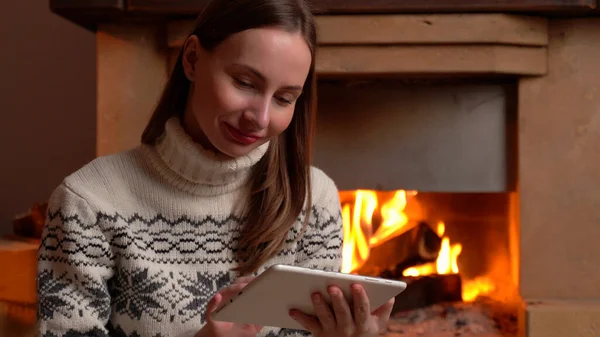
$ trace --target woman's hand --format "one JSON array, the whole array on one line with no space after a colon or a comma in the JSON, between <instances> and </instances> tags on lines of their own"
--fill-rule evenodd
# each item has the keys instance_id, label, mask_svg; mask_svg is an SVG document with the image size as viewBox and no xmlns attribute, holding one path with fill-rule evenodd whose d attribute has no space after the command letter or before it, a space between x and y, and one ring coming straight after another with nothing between
<instances>
[{"instance_id":1,"label":"woman's hand","mask_svg":"<svg viewBox=\"0 0 600 337\"><path fill-rule=\"evenodd\" d=\"M312 299L317 317L313 317L295 310L290 311L290 316L300 323L303 327L311 332L314 337L331 337L335 336L354 337L366 337L375 336L385 331L394 303L394 299L392 299L385 304L373 311L371 311L369 299L363 287L359 285L353 285L351 288L353 300L353 308L352 309L344 297L342 291L336 286L329 287L328 292L331 298L331 306L326 303L322 295L318 293L312 295Z\"/></svg>"},{"instance_id":2,"label":"woman's hand","mask_svg":"<svg viewBox=\"0 0 600 337\"><path fill-rule=\"evenodd\" d=\"M236 280L229 286L219 290L207 305L206 314L206 322L202 329L194 337L254 337L262 328L262 326L246 324L242 324L227 322L214 321L212 318L212 314L219 306L223 301L227 301L236 294L256 277L243 277Z\"/></svg>"}]
</instances>

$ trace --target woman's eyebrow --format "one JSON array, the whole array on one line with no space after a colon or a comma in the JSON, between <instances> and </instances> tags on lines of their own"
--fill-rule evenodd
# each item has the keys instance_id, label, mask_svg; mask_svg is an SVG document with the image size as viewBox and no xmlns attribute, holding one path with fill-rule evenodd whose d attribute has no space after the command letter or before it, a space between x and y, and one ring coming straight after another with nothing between
<instances>
[{"instance_id":1,"label":"woman's eyebrow","mask_svg":"<svg viewBox=\"0 0 600 337\"><path fill-rule=\"evenodd\" d=\"M239 63L236 63L233 65L244 68L251 72L261 80L261 81L266 82L266 78L261 72L254 68L248 65ZM289 85L281 88L281 89L290 90L296 90L300 91L302 90L302 86L294 85Z\"/></svg>"}]
</instances>

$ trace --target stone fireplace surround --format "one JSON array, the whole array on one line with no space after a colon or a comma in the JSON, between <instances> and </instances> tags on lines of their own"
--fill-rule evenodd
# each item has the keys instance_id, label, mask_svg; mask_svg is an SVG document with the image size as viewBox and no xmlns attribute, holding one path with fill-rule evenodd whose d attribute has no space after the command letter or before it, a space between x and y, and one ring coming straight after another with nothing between
<instances>
[{"instance_id":1,"label":"stone fireplace surround","mask_svg":"<svg viewBox=\"0 0 600 337\"><path fill-rule=\"evenodd\" d=\"M444 192L507 192L514 196L511 211L516 225L515 274L522 311L520 335L531 337L600 336L600 251L596 243L600 236L600 151L600 21L595 0L548 1L411 1L358 0L352 1L316 0L320 38L316 69L325 83L320 93L338 94L336 102L322 97L324 107L339 103L350 110L354 104L342 102L345 91L350 99L356 84L367 83L366 98L393 112L402 110L402 99L411 98L411 85L440 80L451 85L428 92L446 97L483 97L483 108L495 111L476 123L458 108L448 124L448 108L418 106L411 117L395 117L393 126L427 115L421 136L413 139L429 150L428 155L415 156L415 149L386 145L398 158L413 161L418 168L411 171L399 167L387 173L374 168L381 175L376 179L346 177L317 152L316 159L342 188L402 188ZM57 13L97 32L97 155L109 154L135 145L154 105L177 51L205 1L123 0L50 0L51 7ZM401 81L402 89L398 104L385 104L382 89L378 82ZM460 134L478 138L473 141L446 144L443 138L424 141L443 129L451 139ZM442 145L461 160L449 160L446 166L437 165L443 153L430 152ZM327 127L316 137L343 154L352 153L328 139ZM463 148L486 156L484 160L472 159L465 164ZM492 132L475 132L483 122ZM427 169L430 175L418 174ZM498 111L509 117L498 117ZM506 132L497 131L507 125ZM371 140L378 141L377 132Z\"/></svg>"}]
</instances>

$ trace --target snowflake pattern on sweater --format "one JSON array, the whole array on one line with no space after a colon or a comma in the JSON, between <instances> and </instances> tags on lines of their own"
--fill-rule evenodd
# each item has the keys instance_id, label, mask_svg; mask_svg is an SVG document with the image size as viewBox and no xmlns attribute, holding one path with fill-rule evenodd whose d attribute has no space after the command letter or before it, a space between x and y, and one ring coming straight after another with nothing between
<instances>
[{"instance_id":1,"label":"snowflake pattern on sweater","mask_svg":"<svg viewBox=\"0 0 600 337\"><path fill-rule=\"evenodd\" d=\"M239 275L231 271L236 265L235 248L245 218L239 216L240 202L247 193L246 184L252 167L265 153L267 144L245 157L226 162L205 153L186 136L176 119L168 122L164 139L156 146L141 146L130 151L96 159L64 180L50 198L46 224L40 247L38 269L38 336L49 337L103 336L149 337L172 337L193 336L204 324L205 307L215 293L235 280ZM288 264L338 271L340 267L342 236L340 205L335 185L322 171L312 168L313 204L310 210L309 225L301 239L297 240L305 214L301 214L289 231L284 249L259 269L256 275L275 263ZM287 336L306 335L306 332L266 327L259 336Z\"/></svg>"}]
</instances>

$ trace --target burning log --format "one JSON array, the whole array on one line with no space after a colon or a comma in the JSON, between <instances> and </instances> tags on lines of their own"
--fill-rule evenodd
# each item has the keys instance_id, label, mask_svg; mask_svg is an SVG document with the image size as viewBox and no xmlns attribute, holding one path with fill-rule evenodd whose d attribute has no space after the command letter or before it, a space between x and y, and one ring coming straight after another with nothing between
<instances>
[{"instance_id":1,"label":"burning log","mask_svg":"<svg viewBox=\"0 0 600 337\"><path fill-rule=\"evenodd\" d=\"M452 274L442 275L436 274L434 275L404 278L404 280L408 285L407 289L396 297L393 312L403 311L426 307L435 304L447 302L458 302L462 301L462 283L460 275L456 274Z\"/></svg>"},{"instance_id":2,"label":"burning log","mask_svg":"<svg viewBox=\"0 0 600 337\"><path fill-rule=\"evenodd\" d=\"M392 279L398 279L402 277L402 273L406 268L425 263L436 261L440 250L442 241L439 235L425 222L420 222L415 226L401 234L378 245L371 247L369 257L364 265L355 272L362 275L379 276Z\"/></svg>"}]
</instances>

